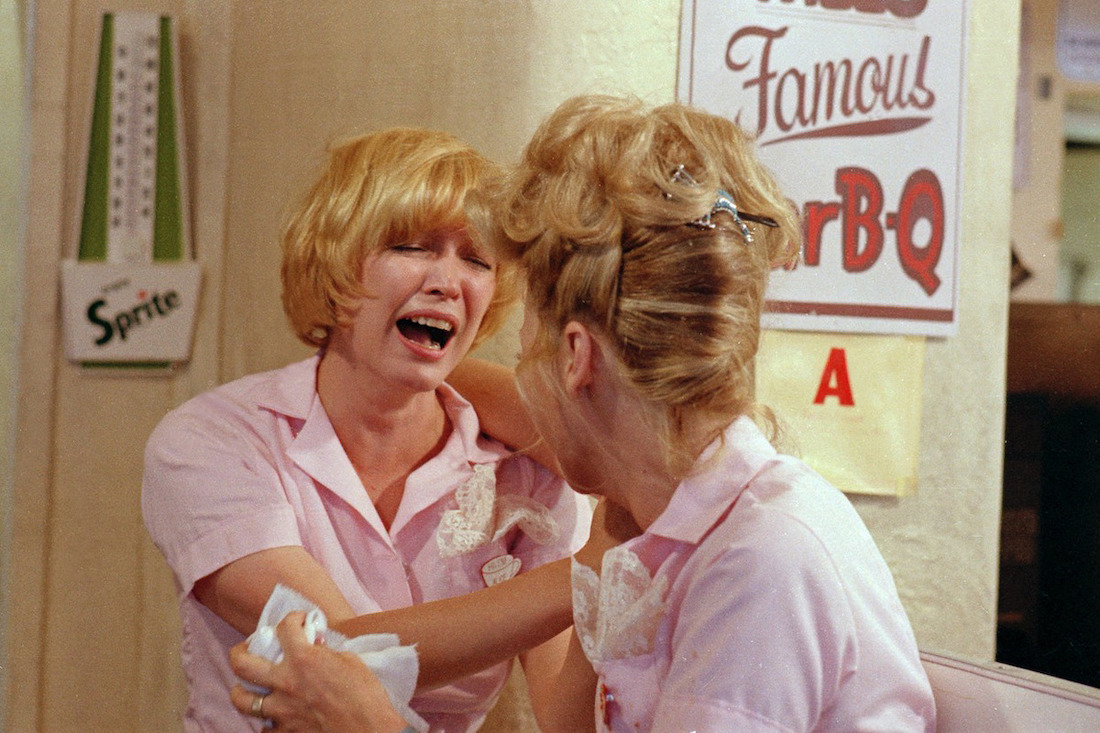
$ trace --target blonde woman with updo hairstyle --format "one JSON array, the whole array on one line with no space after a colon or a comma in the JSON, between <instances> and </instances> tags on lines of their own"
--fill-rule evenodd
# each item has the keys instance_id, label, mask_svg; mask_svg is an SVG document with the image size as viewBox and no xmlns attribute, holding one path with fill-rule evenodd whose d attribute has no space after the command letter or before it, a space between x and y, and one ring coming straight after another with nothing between
<instances>
[{"instance_id":1,"label":"blonde woman with updo hairstyle","mask_svg":"<svg viewBox=\"0 0 1100 733\"><path fill-rule=\"evenodd\" d=\"M520 260L527 284L518 382L531 416L574 490L601 496L629 513L642 533L603 555L601 563L573 565L574 618L581 645L599 678L593 691L598 729L614 731L933 731L935 714L931 691L889 570L862 522L843 494L797 459L777 453L752 417L764 414L753 403L753 368L768 273L793 262L800 244L799 221L742 130L725 119L675 103L650 109L637 101L595 96L569 99L541 125L497 195L496 241Z\"/></svg>"},{"instance_id":2,"label":"blonde woman with updo hairstyle","mask_svg":"<svg viewBox=\"0 0 1100 733\"><path fill-rule=\"evenodd\" d=\"M570 556L584 547L592 514L590 504L548 469L486 436L470 403L445 381L471 348L499 326L516 294L509 256L479 235L490 215L487 201L472 194L499 174L495 165L448 133L398 127L341 141L330 148L317 179L288 217L282 247L283 306L295 335L318 351L306 360L226 384L189 401L163 418L147 444L142 499L144 524L176 575L183 632L182 660L191 694L183 725L187 731L260 731L266 718L284 730L333 729L335 718L301 697L308 688L329 699L355 689L380 692L372 675L342 676L319 688L307 685L320 677L307 671L288 691L268 660L248 657L237 672L253 689L240 687L229 658L231 647L240 655L277 583L295 590L324 613L330 626L350 637L376 632L394 633L419 654L419 687L406 712L385 722L421 730L470 731L477 730L502 687L517 654L524 666L536 716L546 731L578 729L556 695L570 683L561 677L571 640ZM310 644L286 644L289 659L313 659ZM606 541L596 532L588 550L598 558ZM591 726L589 711L580 707L580 727Z\"/></svg>"},{"instance_id":3,"label":"blonde woman with updo hairstyle","mask_svg":"<svg viewBox=\"0 0 1100 733\"><path fill-rule=\"evenodd\" d=\"M737 416L752 412L752 364L758 344L765 283L772 267L793 264L801 241L798 217L754 155L743 131L732 123L674 104L643 115L635 104L598 98L574 99L546 122L528 147L502 204L501 245L521 254L527 285L527 306L539 319L523 364L546 368L567 322L580 321L597 328L615 352L619 374L647 405L646 422L661 438L670 469L682 476L696 459L698 438L708 441ZM708 214L718 189L728 191L741 208L768 215L774 228L751 224L754 240L749 246L730 220L709 230L683 225ZM710 434L691 436L684 429L698 429L700 417L713 424Z\"/></svg>"}]
</instances>

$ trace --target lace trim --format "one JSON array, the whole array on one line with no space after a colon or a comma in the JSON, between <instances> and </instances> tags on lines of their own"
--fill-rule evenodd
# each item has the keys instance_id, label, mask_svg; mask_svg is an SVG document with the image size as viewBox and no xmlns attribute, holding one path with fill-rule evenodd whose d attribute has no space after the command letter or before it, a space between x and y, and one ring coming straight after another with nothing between
<instances>
[{"instance_id":1,"label":"lace trim","mask_svg":"<svg viewBox=\"0 0 1100 733\"><path fill-rule=\"evenodd\" d=\"M575 626L584 652L592 663L646 654L652 651L657 630L664 613L668 579L664 577L654 581L640 559L627 548L617 547L604 553L600 575L574 559L572 563L572 593Z\"/></svg>"},{"instance_id":2,"label":"lace trim","mask_svg":"<svg viewBox=\"0 0 1100 733\"><path fill-rule=\"evenodd\" d=\"M509 494L498 496L496 490L496 476L493 466L481 464L473 466L474 475L454 492L458 508L444 511L436 537L441 557L452 557L471 552L477 548L496 541L517 526L537 544L547 544L559 536L559 527L547 508L529 497Z\"/></svg>"}]
</instances>

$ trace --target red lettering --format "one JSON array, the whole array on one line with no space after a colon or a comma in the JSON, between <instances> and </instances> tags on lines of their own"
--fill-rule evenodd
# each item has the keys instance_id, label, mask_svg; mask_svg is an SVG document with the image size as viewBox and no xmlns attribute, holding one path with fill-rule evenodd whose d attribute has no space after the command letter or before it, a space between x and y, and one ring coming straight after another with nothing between
<instances>
[{"instance_id":1,"label":"red lettering","mask_svg":"<svg viewBox=\"0 0 1100 733\"><path fill-rule=\"evenodd\" d=\"M935 272L944 245L945 217L942 189L936 176L931 170L921 169L910 175L904 187L896 216L887 216L887 225L896 230L899 260L906 274L918 283L928 295L932 295L942 282ZM922 247L913 243L913 228L919 220L928 220L931 229L927 244Z\"/></svg>"},{"instance_id":2,"label":"red lettering","mask_svg":"<svg viewBox=\"0 0 1100 733\"><path fill-rule=\"evenodd\" d=\"M844 349L833 347L830 351L813 403L819 405L823 405L828 397L837 397L840 406L853 407L855 403L853 398Z\"/></svg>"},{"instance_id":3,"label":"red lettering","mask_svg":"<svg viewBox=\"0 0 1100 733\"><path fill-rule=\"evenodd\" d=\"M836 174L835 182L836 190L840 196L843 210L842 227L843 267L846 272L862 272L870 268L877 260L883 248L884 235L879 219L883 204L883 191L880 183L873 173L865 169L852 167L839 169ZM866 233L861 250L861 230Z\"/></svg>"},{"instance_id":4,"label":"red lettering","mask_svg":"<svg viewBox=\"0 0 1100 733\"><path fill-rule=\"evenodd\" d=\"M815 64L812 113L812 121L817 122L823 91L825 107L823 120L828 121L832 119L839 92L839 112L845 117L851 117L855 112L851 100L851 81L853 72L851 59L844 59L839 62L827 61Z\"/></svg>"},{"instance_id":5,"label":"red lettering","mask_svg":"<svg viewBox=\"0 0 1100 733\"><path fill-rule=\"evenodd\" d=\"M775 117L778 128L783 132L787 132L794 128L796 123L803 127L809 125L812 121L807 115L804 108L805 95L805 77L798 69L790 68L782 75L777 85L777 102L786 98L791 100L791 95L784 95L784 89L790 85L795 87L795 108L792 113L792 119L788 121L785 117L781 105L777 103L775 111Z\"/></svg>"},{"instance_id":6,"label":"red lettering","mask_svg":"<svg viewBox=\"0 0 1100 733\"><path fill-rule=\"evenodd\" d=\"M803 0L803 4L807 7L819 6L824 10L844 11L853 10L863 13L874 14L880 14L887 11L900 18L910 18L915 17L924 11L928 0ZM779 0L784 4L792 4L798 0ZM766 3L770 0L758 0Z\"/></svg>"},{"instance_id":7,"label":"red lettering","mask_svg":"<svg viewBox=\"0 0 1100 733\"><path fill-rule=\"evenodd\" d=\"M770 59L771 47L774 40L785 35L788 29L785 27L775 31L756 26L747 26L740 29L732 35L727 45L725 61L727 67L735 72L745 70L753 61L751 53L747 60L739 61L734 59L734 46L744 38L761 37L763 41L757 75L745 81L743 87L748 89L754 86L758 87L757 98L758 119L755 127L757 136L766 129L769 105L769 83L777 74L770 69ZM740 111L734 121L746 127L750 126L742 122Z\"/></svg>"},{"instance_id":8,"label":"red lettering","mask_svg":"<svg viewBox=\"0 0 1100 733\"><path fill-rule=\"evenodd\" d=\"M772 63L776 42L785 37L788 26L773 30L759 26L744 26L732 34L726 46L725 66L733 72L748 72L740 86L755 97L755 120L742 120L748 105L735 114L735 121L761 138L762 145L807 137L845 136L852 137L892 134L925 124L931 117L888 117L886 113L913 107L922 111L932 108L937 96L924 85L925 70L929 61L930 39L924 36L914 68L909 53L867 57L859 61L848 58L815 62L812 68L775 68ZM768 140L763 134L774 124L780 134Z\"/></svg>"},{"instance_id":9,"label":"red lettering","mask_svg":"<svg viewBox=\"0 0 1100 733\"><path fill-rule=\"evenodd\" d=\"M837 169L834 182L840 201L807 201L803 207L804 248L802 262L807 266L819 266L825 227L832 221L841 219L842 266L845 272L854 273L865 272L875 265L884 248L886 228L895 231L898 257L902 270L929 295L933 295L942 283L935 271L945 245L946 215L942 189L935 172L922 168L909 175L903 187L896 212L882 212L884 196L881 183L873 172L857 167ZM927 222L927 237L919 228L920 222Z\"/></svg>"},{"instance_id":10,"label":"red lettering","mask_svg":"<svg viewBox=\"0 0 1100 733\"><path fill-rule=\"evenodd\" d=\"M930 49L930 36L925 36L923 40L917 66L913 89L909 96L909 101L919 109L928 109L935 103L935 93L924 85L924 77Z\"/></svg>"},{"instance_id":11,"label":"red lettering","mask_svg":"<svg viewBox=\"0 0 1100 733\"><path fill-rule=\"evenodd\" d=\"M838 218L840 211L840 204L835 202L826 202L814 201L805 203L803 216L804 244L803 262L808 266L818 266L820 262L820 255L822 234L825 224Z\"/></svg>"},{"instance_id":12,"label":"red lettering","mask_svg":"<svg viewBox=\"0 0 1100 733\"><path fill-rule=\"evenodd\" d=\"M872 57L864 60L857 73L857 79L855 92L856 106L859 111L866 115L872 111L878 99L879 89L876 87L881 86L882 70L877 59ZM865 91L869 92L867 96L863 95Z\"/></svg>"}]
</instances>

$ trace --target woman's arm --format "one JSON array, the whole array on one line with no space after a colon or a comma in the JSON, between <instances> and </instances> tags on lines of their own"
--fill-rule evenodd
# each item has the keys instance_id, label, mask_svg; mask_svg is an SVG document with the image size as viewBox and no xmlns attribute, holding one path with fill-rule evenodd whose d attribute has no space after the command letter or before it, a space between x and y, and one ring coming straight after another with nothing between
<instances>
[{"instance_id":1,"label":"woman's arm","mask_svg":"<svg viewBox=\"0 0 1100 733\"><path fill-rule=\"evenodd\" d=\"M560 475L556 458L532 424L524 407L514 380L514 372L509 368L481 359L467 357L452 371L447 380L461 395L473 404L484 431L509 447L523 452Z\"/></svg>"},{"instance_id":2,"label":"woman's arm","mask_svg":"<svg viewBox=\"0 0 1100 733\"><path fill-rule=\"evenodd\" d=\"M321 608L333 628L350 637L370 633L396 633L403 644L416 644L421 670L418 686L423 689L439 686L511 658L554 637L572 624L569 559L557 561L523 573L509 581L461 596L355 617L351 608L327 573L302 547L284 547L255 553L233 562L196 583L194 593L201 602L243 634L251 634L277 582L294 589Z\"/></svg>"},{"instance_id":3,"label":"woman's arm","mask_svg":"<svg viewBox=\"0 0 1100 733\"><path fill-rule=\"evenodd\" d=\"M316 604L328 618L346 618L353 615L353 610L325 569L301 546L289 546L260 551L234 561L194 583L193 593L199 601L241 633L247 635L255 630L264 606L279 583L294 589Z\"/></svg>"},{"instance_id":4,"label":"woman's arm","mask_svg":"<svg viewBox=\"0 0 1100 733\"><path fill-rule=\"evenodd\" d=\"M564 559L537 567L502 583L464 595L349 619L339 619L329 625L349 637L370 633L396 633L403 644L416 644L420 663L419 689L430 689L547 644L532 657L541 674L527 674L533 700L558 698L548 708L547 720L555 720L562 714L567 720L579 703L590 713L594 684L584 689L587 664L577 644L574 654L565 636L555 639L572 626L571 559ZM589 539L576 555L578 561L598 568L604 552L640 531L625 510L601 500L594 513Z\"/></svg>"},{"instance_id":5,"label":"woman's arm","mask_svg":"<svg viewBox=\"0 0 1100 733\"><path fill-rule=\"evenodd\" d=\"M566 559L550 563L523 573L508 581L461 596L418 604L410 607L339 620L329 625L349 637L372 633L396 633L403 644L415 644L420 662L419 690L445 685L456 679L512 658L526 650L546 642L569 627L572 622L570 578L570 561Z\"/></svg>"},{"instance_id":6,"label":"woman's arm","mask_svg":"<svg viewBox=\"0 0 1100 733\"><path fill-rule=\"evenodd\" d=\"M597 677L583 651L575 631L570 628L547 643L521 654L520 658L524 671L532 708L540 729L544 733L579 733L595 730L594 705Z\"/></svg>"},{"instance_id":7,"label":"woman's arm","mask_svg":"<svg viewBox=\"0 0 1100 733\"><path fill-rule=\"evenodd\" d=\"M580 731L592 728L596 678L571 627L570 559L545 564L503 583L466 595L353 618L328 611L331 626L349 637L370 633L396 633L403 644L416 644L420 664L419 689L431 688L519 655L526 674L533 707L541 728L547 731ZM272 685L264 661L247 654L243 643L235 648L231 656L241 678L283 691L265 711L291 716L314 705L325 710L324 705L335 706L325 714L337 716L339 701L317 702L318 688ZM589 541L576 557L588 565L598 565L604 551L638 530L632 525L623 527L622 512L602 504L597 508ZM232 693L235 706L247 712L256 698L240 688ZM245 580L267 571L244 566L230 569L222 581L239 571ZM294 663L285 666L291 681L304 667ZM354 715L359 692L347 697L351 709L340 714ZM309 598L308 582L290 584ZM324 570L317 568L311 576L325 578L328 583ZM241 560L259 562L267 552ZM325 679L320 672L310 672L318 682ZM295 553L278 553L297 561ZM341 605L329 600L330 609ZM340 669L334 661L329 668Z\"/></svg>"}]
</instances>

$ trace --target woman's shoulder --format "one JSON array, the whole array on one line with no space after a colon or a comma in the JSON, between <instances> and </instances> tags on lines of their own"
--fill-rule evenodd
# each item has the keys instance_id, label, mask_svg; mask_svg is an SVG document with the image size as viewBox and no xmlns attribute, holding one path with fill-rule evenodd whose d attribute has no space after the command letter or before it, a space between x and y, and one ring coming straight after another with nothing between
<instances>
[{"instance_id":1,"label":"woman's shoulder","mask_svg":"<svg viewBox=\"0 0 1100 733\"><path fill-rule=\"evenodd\" d=\"M301 412L302 418L313 398L314 381L307 382L303 379L309 360L272 370L247 375L208 390L190 398L164 416L152 433L151 442L187 433L202 436L222 436L240 426L253 425L266 407L289 413Z\"/></svg>"},{"instance_id":2,"label":"woman's shoulder","mask_svg":"<svg viewBox=\"0 0 1100 733\"><path fill-rule=\"evenodd\" d=\"M743 505L755 509L757 513L776 522L784 522L803 527L805 531L827 544L832 543L834 534L846 537L854 534L869 536L862 520L847 496L831 483L801 460L784 454L776 454L750 482L744 491Z\"/></svg>"},{"instance_id":3,"label":"woman's shoulder","mask_svg":"<svg viewBox=\"0 0 1100 733\"><path fill-rule=\"evenodd\" d=\"M728 513L717 524L700 547L714 564L731 563L743 567L754 566L764 573L777 577L800 577L807 573L817 573L820 580L830 576L843 585L859 574L854 568L873 566L876 574L885 569L880 554L867 528L847 497L835 487L800 461L778 455L745 486Z\"/></svg>"},{"instance_id":4,"label":"woman's shoulder","mask_svg":"<svg viewBox=\"0 0 1100 733\"><path fill-rule=\"evenodd\" d=\"M842 605L851 613L853 608L886 608L892 613L896 608L896 590L891 572L867 527L847 497L834 486L800 462L780 457L756 476L703 544L706 548L698 559L709 573L747 574L778 587L801 588L827 598L845 599Z\"/></svg>"}]
</instances>

